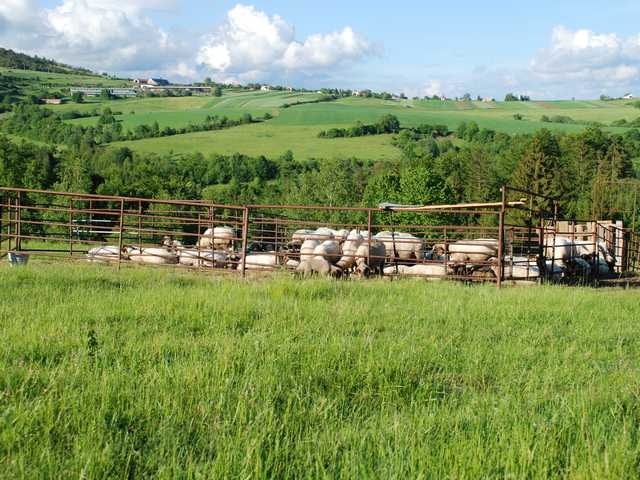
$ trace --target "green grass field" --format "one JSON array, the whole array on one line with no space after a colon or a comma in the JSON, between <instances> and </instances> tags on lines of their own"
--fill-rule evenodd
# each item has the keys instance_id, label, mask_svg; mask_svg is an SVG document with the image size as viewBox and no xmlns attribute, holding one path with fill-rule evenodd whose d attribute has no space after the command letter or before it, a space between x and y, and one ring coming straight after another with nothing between
<instances>
[{"instance_id":1,"label":"green grass field","mask_svg":"<svg viewBox=\"0 0 640 480\"><path fill-rule=\"evenodd\" d=\"M154 270L138 270L34 264L22 270L0 266L0 331L0 478L567 478L571 479L636 478L640 475L639 337L637 292L543 287L505 289L419 281L357 282L279 278L252 282Z\"/></svg>"},{"instance_id":2,"label":"green grass field","mask_svg":"<svg viewBox=\"0 0 640 480\"><path fill-rule=\"evenodd\" d=\"M284 104L317 100L321 95L316 93L262 92L225 89L223 97L200 96L169 98L142 98L108 101L89 99L83 104L70 103L59 106L47 106L55 111L79 110L84 111L109 107L124 114L117 117L125 129L134 129L137 125L158 122L161 128L168 126L179 128L194 123L202 123L208 115L226 116L235 120L247 112L258 118L268 113L276 117L267 124L244 126L230 130L199 133L115 144L146 152L168 153L194 152L227 154L237 153L275 157L290 149L298 159L314 158L355 157L377 159L398 158L399 152L392 146L390 136L353 139L318 139L316 134L323 129L352 126L357 122L374 123L387 113L395 114L404 126L413 126L425 123L446 125L453 130L462 122L476 121L480 127L514 134L531 133L543 127L557 131L578 132L586 127L581 124L544 123L540 120L543 115L552 116L558 115L570 117L577 122L598 122L608 125L617 120L633 120L640 117L640 111L627 101L596 101L470 102L419 100L383 100L351 97L329 102L300 105L283 109ZM56 88L74 85L124 86L128 82L92 76L53 74L15 70L0 69L0 73L22 77L28 91L41 83ZM96 117L72 120L80 125L92 125L98 123ZM627 129L606 127L610 131L622 133ZM513 119L516 114L522 115L522 120Z\"/></svg>"},{"instance_id":3,"label":"green grass field","mask_svg":"<svg viewBox=\"0 0 640 480\"><path fill-rule=\"evenodd\" d=\"M391 136L365 137L354 139L318 139L317 134L323 129L352 126L357 122L374 123L387 113L395 114L404 126L415 126L423 123L445 124L453 130L462 122L475 121L482 127L512 133L530 133L541 128L573 132L585 129L583 125L540 122L541 115L563 115L572 117L577 121L609 122L623 118L630 120L640 116L640 111L622 102L556 102L506 103L415 101L385 101L373 99L349 98L333 102L302 105L286 109L272 109L274 119L263 125L245 126L223 131L196 133L173 137L149 139L121 144L140 151L164 153L168 152L239 153L255 155L277 156L290 149L297 158L314 158L355 157L381 159L397 158L399 153L391 144ZM146 123L157 120L162 128L168 121L182 126L199 114L201 118L216 113L239 117L245 108L251 108L250 113L255 114L272 107L274 100L283 97L283 93L246 93L220 100L212 104L205 104L199 109L179 113L147 112L142 115L122 116L123 125L130 127L143 117ZM517 112L524 116L524 120L518 121L513 117ZM607 128L612 131L623 133L624 128ZM93 118L82 122L96 122Z\"/></svg>"},{"instance_id":4,"label":"green grass field","mask_svg":"<svg viewBox=\"0 0 640 480\"><path fill-rule=\"evenodd\" d=\"M56 73L41 72L0 67L0 74L2 75L14 77L19 79L19 85L24 88L24 93L33 93L43 88L56 89L67 88L71 86L121 87L129 86L130 82L123 80L114 80L100 76Z\"/></svg>"}]
</instances>

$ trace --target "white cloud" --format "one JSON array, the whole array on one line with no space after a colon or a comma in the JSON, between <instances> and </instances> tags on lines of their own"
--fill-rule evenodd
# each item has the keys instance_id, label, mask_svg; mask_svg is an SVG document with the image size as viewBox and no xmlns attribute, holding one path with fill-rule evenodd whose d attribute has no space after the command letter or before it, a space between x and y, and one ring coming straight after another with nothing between
<instances>
[{"instance_id":1,"label":"white cloud","mask_svg":"<svg viewBox=\"0 0 640 480\"><path fill-rule=\"evenodd\" d=\"M197 63L204 69L213 73L238 76L242 78L255 78L266 77L275 72L314 72L354 62L376 53L378 49L365 38L348 27L338 31L325 34L313 34L301 41L295 39L295 28L278 15L270 16L252 6L239 4L228 12L226 21L214 32L204 38L196 59Z\"/></svg>"},{"instance_id":2,"label":"white cloud","mask_svg":"<svg viewBox=\"0 0 640 480\"><path fill-rule=\"evenodd\" d=\"M640 35L624 38L615 33L597 33L587 29L581 29L573 31L562 26L554 27L551 37L551 46L540 51L530 62L530 71L544 81L557 82L578 81L587 82L591 85L605 87L621 83L623 84L640 80Z\"/></svg>"},{"instance_id":3,"label":"white cloud","mask_svg":"<svg viewBox=\"0 0 640 480\"><path fill-rule=\"evenodd\" d=\"M126 71L154 69L176 61L170 57L177 52L177 47L165 32L144 15L144 8L168 8L173 2L165 0L141 0L124 2L113 0L64 0L56 7L49 9L39 8L36 2L29 0L2 0L0 7L0 41L8 47L49 56L61 61L89 67L98 70L111 70Z\"/></svg>"},{"instance_id":4,"label":"white cloud","mask_svg":"<svg viewBox=\"0 0 640 480\"><path fill-rule=\"evenodd\" d=\"M431 80L422 90L423 95L432 97L435 95L439 96L443 96L443 91L442 82L439 80Z\"/></svg>"}]
</instances>

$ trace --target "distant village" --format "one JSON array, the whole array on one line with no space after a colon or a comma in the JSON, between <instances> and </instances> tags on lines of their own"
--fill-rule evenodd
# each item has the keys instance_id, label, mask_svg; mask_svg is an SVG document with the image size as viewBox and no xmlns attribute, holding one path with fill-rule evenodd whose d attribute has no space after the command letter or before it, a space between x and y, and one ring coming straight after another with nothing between
<instances>
[{"instance_id":1,"label":"distant village","mask_svg":"<svg viewBox=\"0 0 640 480\"><path fill-rule=\"evenodd\" d=\"M182 84L173 83L163 78L139 78L131 80L131 87L106 88L102 87L78 86L70 88L70 96L79 95L86 97L98 97L106 95L115 98L131 98L141 96L174 96L211 95L222 87L232 87L265 92L277 91L298 92L312 92L313 90L253 83L242 86L238 85L220 85L213 83L209 78L202 83ZM397 101L408 100L408 97L403 94L392 94L385 92L375 92L368 89L358 90L322 88L315 93L336 97L355 97L374 98ZM475 101L489 103L496 102L495 98L478 96L474 98L469 94L451 98L444 95L433 94L433 96L413 97L413 100L466 101ZM505 102L520 101L526 102L531 100L529 96L509 93L505 96ZM636 97L631 93L626 93L625 95L615 98L603 95L599 98L604 101L617 100L631 100ZM64 103L65 99L61 98L42 99L45 103L56 104Z\"/></svg>"}]
</instances>

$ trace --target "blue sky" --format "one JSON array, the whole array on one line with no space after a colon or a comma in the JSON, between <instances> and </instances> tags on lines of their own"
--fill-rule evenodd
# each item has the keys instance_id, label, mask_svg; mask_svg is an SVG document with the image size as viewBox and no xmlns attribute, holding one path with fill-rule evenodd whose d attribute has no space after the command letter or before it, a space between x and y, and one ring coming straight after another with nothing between
<instances>
[{"instance_id":1,"label":"blue sky","mask_svg":"<svg viewBox=\"0 0 640 480\"><path fill-rule=\"evenodd\" d=\"M520 2L459 0L455 2L411 1L386 2L326 0L322 2L280 0L243 2L212 0L2 0L0 7L0 45L49 56L71 63L125 75L164 75L176 80L200 79L208 76L223 81L284 83L313 88L324 86L376 89L411 95L442 94L455 97L464 93L501 98L508 91L530 94L536 98L592 98L604 93L615 96L640 89L640 2L627 0L596 1L582 0Z\"/></svg>"}]
</instances>

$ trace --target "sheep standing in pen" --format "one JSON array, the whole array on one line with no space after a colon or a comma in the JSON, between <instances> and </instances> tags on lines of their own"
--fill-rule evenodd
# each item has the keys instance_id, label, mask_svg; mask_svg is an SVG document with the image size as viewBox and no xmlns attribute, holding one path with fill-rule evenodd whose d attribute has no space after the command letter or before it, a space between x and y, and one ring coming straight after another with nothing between
<instances>
[{"instance_id":1,"label":"sheep standing in pen","mask_svg":"<svg viewBox=\"0 0 640 480\"><path fill-rule=\"evenodd\" d=\"M413 262L424 258L424 244L423 240L408 233L395 232L395 233L385 231L377 234L373 238L383 243L385 247L386 256L389 261Z\"/></svg>"},{"instance_id":2,"label":"sheep standing in pen","mask_svg":"<svg viewBox=\"0 0 640 480\"><path fill-rule=\"evenodd\" d=\"M235 231L232 227L222 226L223 227L208 228L197 243L197 247L202 250L219 250L232 251L235 238Z\"/></svg>"}]
</instances>

